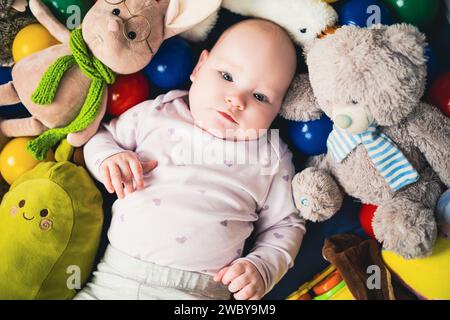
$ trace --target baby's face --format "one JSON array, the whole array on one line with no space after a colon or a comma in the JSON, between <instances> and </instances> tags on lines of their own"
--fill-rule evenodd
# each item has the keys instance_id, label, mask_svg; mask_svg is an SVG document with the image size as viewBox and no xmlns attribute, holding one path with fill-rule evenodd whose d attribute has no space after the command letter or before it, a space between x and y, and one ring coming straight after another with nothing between
<instances>
[{"instance_id":1,"label":"baby's face","mask_svg":"<svg viewBox=\"0 0 450 320\"><path fill-rule=\"evenodd\" d=\"M256 22L246 22L235 27L222 37L210 53L206 50L202 53L198 63L191 77L193 83L189 95L191 112L197 126L202 128L217 137L232 140L256 140L269 128L279 111L285 94L295 73L296 65L296 55L294 47L286 35L275 27L262 27Z\"/></svg>"}]
</instances>

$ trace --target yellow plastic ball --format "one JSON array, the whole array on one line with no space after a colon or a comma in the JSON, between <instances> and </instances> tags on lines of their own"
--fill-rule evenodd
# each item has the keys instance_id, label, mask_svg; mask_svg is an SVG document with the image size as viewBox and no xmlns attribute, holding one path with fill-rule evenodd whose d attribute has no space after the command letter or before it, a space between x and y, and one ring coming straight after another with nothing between
<instances>
[{"instance_id":1,"label":"yellow plastic ball","mask_svg":"<svg viewBox=\"0 0 450 320\"><path fill-rule=\"evenodd\" d=\"M26 148L28 142L34 138L27 137L21 137L19 138L15 138L8 142L0 153L0 172L5 181L10 185L20 176L26 172L34 168L37 164L42 162L35 159L32 154L27 151ZM54 161L54 153L49 149L45 161Z\"/></svg>"},{"instance_id":2,"label":"yellow plastic ball","mask_svg":"<svg viewBox=\"0 0 450 320\"><path fill-rule=\"evenodd\" d=\"M16 63L27 56L39 51L43 50L54 45L59 44L59 42L50 34L46 28L39 24L31 24L19 31L15 38L13 42L12 48L13 58Z\"/></svg>"},{"instance_id":3,"label":"yellow plastic ball","mask_svg":"<svg viewBox=\"0 0 450 320\"><path fill-rule=\"evenodd\" d=\"M389 251L382 250L382 257L388 268L392 271L414 292L418 294L422 297L431 300L450 300L450 239L438 237L431 255L425 258L419 258L407 260L396 254Z\"/></svg>"}]
</instances>

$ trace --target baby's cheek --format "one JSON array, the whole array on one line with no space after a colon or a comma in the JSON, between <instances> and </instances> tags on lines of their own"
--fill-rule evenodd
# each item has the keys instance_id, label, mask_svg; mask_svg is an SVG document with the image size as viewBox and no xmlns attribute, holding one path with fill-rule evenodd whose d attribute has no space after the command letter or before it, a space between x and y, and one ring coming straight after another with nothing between
<instances>
[{"instance_id":1,"label":"baby's cheek","mask_svg":"<svg viewBox=\"0 0 450 320\"><path fill-rule=\"evenodd\" d=\"M246 121L247 129L261 130L262 131L269 129L276 116L276 113L267 111L265 110L256 110L256 111L248 114L246 118Z\"/></svg>"}]
</instances>

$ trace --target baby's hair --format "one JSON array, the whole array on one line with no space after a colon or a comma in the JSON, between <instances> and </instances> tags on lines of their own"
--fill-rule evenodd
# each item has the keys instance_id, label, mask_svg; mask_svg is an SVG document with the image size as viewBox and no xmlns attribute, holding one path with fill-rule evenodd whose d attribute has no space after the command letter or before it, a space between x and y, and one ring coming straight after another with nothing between
<instances>
[{"instance_id":1,"label":"baby's hair","mask_svg":"<svg viewBox=\"0 0 450 320\"><path fill-rule=\"evenodd\" d=\"M277 24L268 20L259 18L250 18L252 19L247 19L237 23L233 25L224 31L217 41L215 45L212 50L221 42L235 29L240 26L245 25L253 25L262 29L269 34L275 35L281 40L285 41L291 45L293 50L295 51L295 46L288 32L283 28Z\"/></svg>"}]
</instances>

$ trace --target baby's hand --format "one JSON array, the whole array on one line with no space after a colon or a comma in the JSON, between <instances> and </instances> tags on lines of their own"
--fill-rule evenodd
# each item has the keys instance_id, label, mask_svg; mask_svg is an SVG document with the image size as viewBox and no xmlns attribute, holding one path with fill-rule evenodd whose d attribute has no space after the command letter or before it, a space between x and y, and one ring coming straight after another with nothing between
<instances>
[{"instance_id":1,"label":"baby's hand","mask_svg":"<svg viewBox=\"0 0 450 320\"><path fill-rule=\"evenodd\" d=\"M134 182L136 182L136 189L141 190L144 186L143 174L153 170L157 166L157 162L153 160L151 161L141 162L136 153L130 151L126 151L114 155L104 160L101 164L99 169L101 178L108 192L112 193L116 192L119 199L125 198L125 193L131 193L135 191Z\"/></svg>"},{"instance_id":2,"label":"baby's hand","mask_svg":"<svg viewBox=\"0 0 450 320\"><path fill-rule=\"evenodd\" d=\"M228 267L221 269L214 277L214 281L221 281L224 285L228 285L229 291L233 293L236 300L257 300L261 299L264 292L264 282L257 268L249 261L242 260Z\"/></svg>"}]
</instances>

